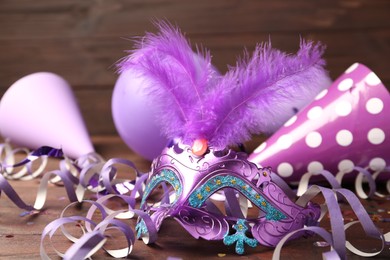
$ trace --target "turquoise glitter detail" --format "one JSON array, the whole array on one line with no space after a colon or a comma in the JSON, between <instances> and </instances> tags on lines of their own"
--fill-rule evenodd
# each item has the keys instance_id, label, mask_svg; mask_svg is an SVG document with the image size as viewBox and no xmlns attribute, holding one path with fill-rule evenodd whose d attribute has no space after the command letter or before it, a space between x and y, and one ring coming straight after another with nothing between
<instances>
[{"instance_id":1,"label":"turquoise glitter detail","mask_svg":"<svg viewBox=\"0 0 390 260\"><path fill-rule=\"evenodd\" d=\"M224 237L223 241L225 245L231 245L235 243L236 243L235 250L237 254L243 254L244 252L244 248L245 244L246 244L252 247L256 247L258 245L258 241L256 239L247 237L245 233L248 229L248 227L245 220L243 219L238 219L236 224L232 227L237 231L235 234L230 235L226 234Z\"/></svg>"},{"instance_id":2,"label":"turquoise glitter detail","mask_svg":"<svg viewBox=\"0 0 390 260\"><path fill-rule=\"evenodd\" d=\"M243 180L241 178L229 175L224 175L222 176L216 176L210 179L204 184L198 188L191 194L189 198L189 205L196 208L200 208L210 195L222 188L229 187L236 189L246 196L249 200L266 213L266 219L276 221L287 218L281 211L277 209L262 196L246 182Z\"/></svg>"},{"instance_id":3,"label":"turquoise glitter detail","mask_svg":"<svg viewBox=\"0 0 390 260\"><path fill-rule=\"evenodd\" d=\"M154 176L152 178L146 187L144 193L141 203L141 209L145 203L147 198L150 194L153 189L162 182L166 182L170 184L174 189L176 197L174 203L177 201L182 192L182 186L180 181L176 175L172 170L168 169L164 169Z\"/></svg>"},{"instance_id":4,"label":"turquoise glitter detail","mask_svg":"<svg viewBox=\"0 0 390 260\"><path fill-rule=\"evenodd\" d=\"M145 223L144 220L140 220L142 221L138 222L135 228L137 233L137 238L140 238L142 235L147 233L148 231Z\"/></svg>"}]
</instances>

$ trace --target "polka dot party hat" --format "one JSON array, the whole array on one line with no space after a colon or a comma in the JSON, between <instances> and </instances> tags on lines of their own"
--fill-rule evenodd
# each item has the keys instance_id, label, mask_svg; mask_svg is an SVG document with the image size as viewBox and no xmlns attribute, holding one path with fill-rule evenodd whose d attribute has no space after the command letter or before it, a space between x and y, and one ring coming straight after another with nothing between
<instances>
[{"instance_id":1,"label":"polka dot party hat","mask_svg":"<svg viewBox=\"0 0 390 260\"><path fill-rule=\"evenodd\" d=\"M375 172L381 172L390 162L390 98L389 93L375 73L360 63L355 63L344 72L329 88L324 90L316 96L313 102L291 118L272 136L264 142L249 156L249 160L259 165L272 167L272 170L288 181L298 181L304 173L316 174L324 169L333 173L345 174L354 172L354 166L365 167Z\"/></svg>"}]
</instances>

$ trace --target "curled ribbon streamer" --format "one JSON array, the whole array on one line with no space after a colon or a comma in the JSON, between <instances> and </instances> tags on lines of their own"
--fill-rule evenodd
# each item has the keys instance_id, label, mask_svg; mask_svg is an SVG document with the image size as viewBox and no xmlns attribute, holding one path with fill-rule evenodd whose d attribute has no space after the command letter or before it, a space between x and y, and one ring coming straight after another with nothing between
<instances>
[{"instance_id":1,"label":"curled ribbon streamer","mask_svg":"<svg viewBox=\"0 0 390 260\"><path fill-rule=\"evenodd\" d=\"M336 189L331 189L314 186L300 198L300 204L304 204L320 192L325 196L326 202L322 208L324 208L329 211L331 216L332 235L328 233L325 229L318 227L307 227L301 230L291 233L283 239L276 249L273 259L278 259L283 243L287 241L291 237L298 232L309 231L316 233L323 237L334 249L334 250L323 254L325 259L344 259L346 254L345 250L346 248L358 255L363 256L373 256L382 252L384 243L387 243L390 232L384 236L378 231L359 201L351 191L342 188ZM381 249L374 253L366 253L354 248L346 239L344 230L345 231L351 224L344 225L342 221L342 216L341 211L336 199L337 196L342 196L351 206L356 215L359 216L359 219L367 235L382 240L382 249ZM322 215L326 214L324 209Z\"/></svg>"},{"instance_id":2,"label":"curled ribbon streamer","mask_svg":"<svg viewBox=\"0 0 390 260\"><path fill-rule=\"evenodd\" d=\"M373 257L379 254L383 251L385 244L389 244L390 242L390 232L389 232L384 235L380 234L380 235L382 242L382 248L379 250L375 252L371 252L371 253L364 252L358 249L354 246L348 241L346 241L346 248L355 254L360 256L367 257ZM348 223L344 226L345 230L345 231L352 226L360 222L358 221L354 221L349 223Z\"/></svg>"},{"instance_id":3,"label":"curled ribbon streamer","mask_svg":"<svg viewBox=\"0 0 390 260\"><path fill-rule=\"evenodd\" d=\"M38 191L36 199L34 206L34 209L41 210L44 205L46 201L48 185L50 182L50 178L55 177L60 177L62 182L63 182L69 199L72 202L76 201L80 201L82 197L84 194L84 192L76 192L73 186L78 184L74 182L74 177L70 175L65 172L58 170L54 170L56 171L49 172L45 174L44 175L41 180Z\"/></svg>"},{"instance_id":4,"label":"curled ribbon streamer","mask_svg":"<svg viewBox=\"0 0 390 260\"><path fill-rule=\"evenodd\" d=\"M61 161L60 166L60 170L57 170L46 173L42 178L40 183L35 201L34 206L32 207L23 202L23 201L8 182L3 176L3 174L0 177L0 189L20 208L28 210L38 210L42 209L46 200L47 192L47 186L53 179L57 178L63 182L70 201L75 201L80 200L83 193L78 192L78 193L75 192L73 186L78 184L78 178L75 176L73 176L65 165L65 161ZM21 162L12 166L20 166L34 161L43 156L49 156L58 157L62 156L62 151L55 149L47 147L43 147L38 149L29 155ZM5 171L2 164L1 171L4 174ZM6 167L11 167L7 165Z\"/></svg>"},{"instance_id":5,"label":"curled ribbon streamer","mask_svg":"<svg viewBox=\"0 0 390 260\"><path fill-rule=\"evenodd\" d=\"M32 161L36 161L37 158L27 159L30 155L30 151L25 148L19 148L13 149L9 143L5 143L0 145L0 153L1 163L4 168L3 174L5 178L9 179L18 180L30 180L35 178L39 176L45 169L47 165L48 160L47 156L39 156L41 162L35 171L32 171ZM19 154L27 156L26 163L24 163L22 169L16 170L17 166L21 166L23 164L15 164L16 158L16 154Z\"/></svg>"},{"instance_id":6,"label":"curled ribbon streamer","mask_svg":"<svg viewBox=\"0 0 390 260\"><path fill-rule=\"evenodd\" d=\"M330 220L331 228L333 236L333 241L332 246L334 249L342 259L346 256L345 240L346 240L344 232L340 232L340 230L343 230L343 220L342 222L343 217L339 206L337 202L337 198L333 190L317 186L313 186L307 191L310 197L316 193L321 192L325 199L327 208L329 213L332 217ZM297 204L300 205L303 200L298 199Z\"/></svg>"},{"instance_id":7,"label":"curled ribbon streamer","mask_svg":"<svg viewBox=\"0 0 390 260\"><path fill-rule=\"evenodd\" d=\"M103 160L102 162L98 162L87 165L83 168L81 169L79 177L80 179L80 185L85 189L95 192L100 192L104 190L104 187L101 185L99 180L100 178L99 174L105 162Z\"/></svg>"},{"instance_id":8,"label":"curled ribbon streamer","mask_svg":"<svg viewBox=\"0 0 390 260\"><path fill-rule=\"evenodd\" d=\"M332 233L327 232L324 228L313 226L303 228L290 233L283 238L276 247L274 252L273 259L279 259L281 250L285 242L299 232L311 232L320 235L328 244L332 246L332 250L323 254L324 259L346 259L346 249L360 256L373 256L379 254L384 248L384 244L389 242L390 232L384 235L381 234L375 226L362 205L353 192L342 188L338 189L331 189L313 185L297 200L297 204L304 205L321 192L325 199L322 215L323 217L328 210L331 217L331 227ZM91 220L93 214L96 209L102 211L103 220L99 226L107 225L108 220L112 220L125 212L131 211L139 215L145 222L148 232L141 237L146 244L155 242L157 238L157 232L150 219L149 215L145 212L133 209L130 206L134 199L128 196L111 194L104 196L95 202L91 201L92 205L86 217L89 221L85 222L85 227L86 233L81 240L71 239L77 244L93 244L95 237L86 234L96 232L96 223ZM378 239L382 241L382 248L376 252L372 253L365 253L357 249L346 240L345 230L357 222L348 223L344 225L340 207L337 202L337 195L341 196L347 201L358 218L366 234L371 237ZM129 204L129 210L113 211L108 211L102 202L115 197L121 198ZM72 256L80 254L72 251L82 247L78 245L73 245L70 254ZM126 249L122 249L117 252L131 252ZM103 248L104 242L98 245ZM86 241L86 239L91 239L91 242ZM115 257L122 257L124 256L115 256L110 254ZM92 250L97 250L94 246ZM95 226L94 230L91 225Z\"/></svg>"},{"instance_id":9,"label":"curled ribbon streamer","mask_svg":"<svg viewBox=\"0 0 390 260\"><path fill-rule=\"evenodd\" d=\"M128 246L124 248L120 249L110 250L103 247L104 250L110 255L116 258L129 256L128 255L132 252L134 241L135 243L135 237L133 232L131 228L126 224L118 220L114 219L110 219L100 223L97 227L98 228L103 231L111 229L116 229L120 231L124 234L125 234L126 241Z\"/></svg>"},{"instance_id":10,"label":"curled ribbon streamer","mask_svg":"<svg viewBox=\"0 0 390 260\"><path fill-rule=\"evenodd\" d=\"M122 199L127 204L128 208L127 210L121 210L121 213L116 215L116 218L121 219L129 219L134 217L134 212L133 212L135 205L135 199L130 196L124 195L110 194L102 197L97 200L96 201L97 204L101 206L108 215L114 214L118 210L112 210L104 205L105 202L115 197ZM89 210L88 209L87 218L91 218L97 208L96 204L93 204ZM99 207L100 211L102 210Z\"/></svg>"},{"instance_id":11,"label":"curled ribbon streamer","mask_svg":"<svg viewBox=\"0 0 390 260\"><path fill-rule=\"evenodd\" d=\"M118 220L113 219L117 216L126 212L126 210L120 210L108 214L102 204L96 201L84 200L89 203L96 209L97 208L102 212L102 221L98 223L92 220L92 215L90 215L92 207L90 208L86 217L79 216L63 217L65 211L71 206L75 204L68 205L63 211L60 218L51 222L45 229L41 238L41 257L47 255L44 245L44 239L48 234L51 240L54 233L60 228L66 238L74 243L64 254L60 252L52 246L57 255L65 258L63 259L82 259L90 256L98 250L102 248L107 239L104 235L104 231L112 229L117 229L123 233L127 241L128 247L116 250L104 250L113 257L125 257L131 252L135 239L133 232L129 226ZM64 224L77 223L81 228L84 234L79 238L74 237L65 229ZM84 221L85 225L83 228L80 223L80 222Z\"/></svg>"},{"instance_id":12,"label":"curled ribbon streamer","mask_svg":"<svg viewBox=\"0 0 390 260\"><path fill-rule=\"evenodd\" d=\"M121 184L125 182L129 182L129 180L116 180L116 169L112 166L119 163L126 166L136 173L136 180L141 179L136 185L126 185L127 189L126 192L131 193L131 197L135 198L141 194L142 184L146 179L147 176L141 177L141 173L136 169L133 163L127 160L115 158L105 162L101 156L95 153L88 154L73 161L63 155L61 150L44 146L32 152L27 152L27 149L21 149L28 156L22 161L15 165L15 155L20 149L12 149L8 143L0 144L0 156L4 157L0 169L0 195L2 190L10 199L18 207L29 211L42 209L46 201L48 184L53 183L57 185L63 185L67 193L68 199L72 202L76 201L81 202L84 197L86 191L99 192L105 191L107 193L121 194L119 191L114 189L115 185ZM19 172L17 176L19 180L29 180L35 178L43 172L49 156L57 158L61 157L65 157L59 164L59 169L44 173L41 179L34 205L34 206L29 205L24 202L12 187L6 178L9 174L5 168L9 168L22 166L24 167L39 159L43 162L35 172L26 177ZM27 172L31 172L31 168L27 167ZM134 193L132 188L138 189Z\"/></svg>"},{"instance_id":13,"label":"curled ribbon streamer","mask_svg":"<svg viewBox=\"0 0 390 260\"><path fill-rule=\"evenodd\" d=\"M91 204L95 206L95 212L97 208L100 211L102 220L104 220L107 216L108 215L105 209L105 207L99 203L95 201L89 200L83 200L82 203L87 203ZM66 238L72 242L75 242L79 239L70 234L62 224L60 227L62 232ZM77 205L78 205L82 202L73 202L66 206L62 211L59 219L65 219L69 218L65 216L65 212L71 207ZM86 229L87 232L91 232L94 230L91 226L92 223L95 227L96 226L96 222L85 222L85 228L81 228L84 234ZM92 215L88 216L83 217L92 221L92 217ZM89 212L91 208L90 208L88 212Z\"/></svg>"},{"instance_id":14,"label":"curled ribbon streamer","mask_svg":"<svg viewBox=\"0 0 390 260\"><path fill-rule=\"evenodd\" d=\"M26 204L19 196L6 179L0 173L0 195L2 191L10 198L15 205L22 209L29 210L29 211L34 210L34 207L31 206Z\"/></svg>"},{"instance_id":15,"label":"curled ribbon streamer","mask_svg":"<svg viewBox=\"0 0 390 260\"><path fill-rule=\"evenodd\" d=\"M44 240L46 236L49 236L49 240L53 250L55 251L58 256L63 257L64 257L64 254L60 252L52 245L52 241L51 240L56 231L62 226L66 224L73 223L77 223L81 221L90 222L92 222L92 224L96 224L93 221L81 216L71 216L73 217L61 218L57 219L48 224L44 229L41 236L40 253L42 259L50 259L50 258L47 254L44 245Z\"/></svg>"},{"instance_id":16,"label":"curled ribbon streamer","mask_svg":"<svg viewBox=\"0 0 390 260\"><path fill-rule=\"evenodd\" d=\"M11 162L5 160L10 160L14 158L9 156L12 154L13 154L12 149L12 148L8 142L5 142L0 144L0 156L1 160L3 163L4 165L4 161L7 164L13 164L13 162Z\"/></svg>"},{"instance_id":17,"label":"curled ribbon streamer","mask_svg":"<svg viewBox=\"0 0 390 260\"><path fill-rule=\"evenodd\" d=\"M84 235L81 239L80 237L79 243L76 243L71 246L64 255L62 255L63 259L85 259L91 256L99 250L107 240L107 238L99 231L94 231Z\"/></svg>"},{"instance_id":18,"label":"curled ribbon streamer","mask_svg":"<svg viewBox=\"0 0 390 260\"><path fill-rule=\"evenodd\" d=\"M101 222L96 225L94 229L88 232L96 232L98 229L103 235L106 230L115 229L121 231L125 235L126 241L128 246L125 248L113 250L109 250L104 248L104 243L99 244L107 253L116 258L125 257L131 253L135 239L133 231L128 225L120 221L115 219L120 215L126 214L128 211L124 210L120 210L111 213L107 215L108 212L106 212L106 216ZM89 233L87 233L79 240L82 242L76 242L72 247L67 250L66 254L69 254L69 252L77 252L73 247L77 248L79 243L87 242L88 240L84 237ZM91 222L85 222L86 226L85 226L87 230L90 230L90 226ZM95 206L100 203L97 202L92 205ZM73 259L72 257L68 259ZM135 215L131 214L133 216Z\"/></svg>"},{"instance_id":19,"label":"curled ribbon streamer","mask_svg":"<svg viewBox=\"0 0 390 260\"><path fill-rule=\"evenodd\" d=\"M122 183L128 180L120 180L116 179L115 183L113 183L113 180L116 175L116 169L113 164L121 164L126 166L130 168L136 172L136 177L140 177L140 173L133 163L129 160L116 158L117 159L111 159L106 162L103 167L101 172L102 182L104 186L107 190L109 193L113 193L114 195L118 191L114 190L113 186L118 183Z\"/></svg>"},{"instance_id":20,"label":"curled ribbon streamer","mask_svg":"<svg viewBox=\"0 0 390 260\"><path fill-rule=\"evenodd\" d=\"M157 231L156 227L150 217L149 214L141 210L134 210L135 213L144 221L147 232L141 235L141 238L145 244L151 244L157 241Z\"/></svg>"},{"instance_id":21,"label":"curled ribbon streamer","mask_svg":"<svg viewBox=\"0 0 390 260\"><path fill-rule=\"evenodd\" d=\"M54 248L56 254L67 259L82 258L89 257L102 248L113 257L125 257L131 253L134 242L134 232L130 227L119 220L131 218L137 215L145 224L146 232L142 232L141 239L147 244L155 242L157 238L157 230L148 213L135 209L136 198L142 196L148 174L143 174L139 172L131 161L116 158L106 161L97 154L89 154L75 161L66 158L60 161L59 169L43 174L34 206L26 205L5 178L6 174L3 165L1 165L0 188L18 207L28 210L41 209L46 201L48 183L63 185L71 202L63 211L60 218L46 226L41 236L41 259L49 259L43 244L46 235L51 240L56 230L61 229L65 237L74 243L64 254ZM385 243L390 243L390 232L383 235L378 231L362 205L353 192L340 188L343 175L334 176L329 172L323 170L320 174L331 184L332 189L325 188L314 185L309 187L310 174L303 176L297 195L301 195L296 202L299 205L305 205L320 192L325 197L325 203L321 205L322 211L320 221L329 210L332 234L320 227L310 226L290 233L282 239L275 249L273 259L279 258L282 245L298 232L311 232L320 235L332 246L332 251L324 253L325 259L345 258L347 249L360 256L373 256L382 252ZM357 222L348 223L344 225L340 207L337 202L337 197L346 200L352 208L367 235L382 241L382 248L375 253L366 253L356 248L346 240L345 231ZM365 168L355 167L354 170L359 172L355 185L359 197L367 198L377 195L375 183L376 178L382 171L389 171L388 167L372 174ZM244 196L238 196L234 190L226 189L221 195L225 201L225 212L228 217L246 217L249 201ZM121 232L126 237L127 247L120 249L108 250L103 247L107 241L104 231L114 229ZM91 204L85 217L78 216L64 217L65 213L71 206L81 202L87 202ZM121 180L116 179L117 172L116 163L129 168L135 173L135 180L131 181L127 179ZM84 226L80 228L84 234L79 238L74 237L63 226L69 223L78 223L84 220ZM107 201L114 198L118 198L124 201L127 209L113 210L104 205ZM296 198L296 195L282 179L275 174L271 173L273 179L285 192L291 198ZM50 150L43 150L28 155L26 159L17 165L21 166L25 163L30 163L49 154ZM86 191L102 192L111 194L101 196L95 201L82 200ZM5 145L0 145L0 156L6 155L2 162L11 162L9 154L17 150ZM160 201L161 206L170 202L171 191L162 183L164 193ZM212 212L221 212L211 201L206 201L206 207ZM101 212L102 220L98 223L91 221L97 209ZM370 190L368 194L364 193L362 185L364 178L368 181ZM389 191L389 181L386 187ZM54 157L60 155L54 153Z\"/></svg>"},{"instance_id":22,"label":"curled ribbon streamer","mask_svg":"<svg viewBox=\"0 0 390 260\"><path fill-rule=\"evenodd\" d=\"M356 178L355 181L355 190L358 196L363 199L372 198L376 191L376 185L375 180L373 176L368 170L360 167L355 166L354 169L358 171L359 173ZM368 182L369 188L369 192L367 195L363 189L363 182L364 178Z\"/></svg>"},{"instance_id":23,"label":"curled ribbon streamer","mask_svg":"<svg viewBox=\"0 0 390 260\"><path fill-rule=\"evenodd\" d=\"M333 189L340 188L341 188L341 186L339 182L337 180L329 171L324 170L315 174L309 172L303 175L302 176L299 182L299 184L297 192L297 196L302 196L307 190L309 186L310 180L311 177L320 175L324 177L329 184L330 184Z\"/></svg>"},{"instance_id":24,"label":"curled ribbon streamer","mask_svg":"<svg viewBox=\"0 0 390 260\"><path fill-rule=\"evenodd\" d=\"M103 157L100 155L94 152L93 152L82 156L76 159L74 164L81 168L82 169L90 165L105 161Z\"/></svg>"},{"instance_id":25,"label":"curled ribbon streamer","mask_svg":"<svg viewBox=\"0 0 390 260\"><path fill-rule=\"evenodd\" d=\"M382 197L386 196L377 192L375 180L379 174L383 172L382 170L376 172L372 174L365 168L355 166L353 170L359 172L355 179L355 189L356 193L360 198L365 199L371 198L375 195ZM341 188L343 178L347 173L343 172L339 172L335 177L330 171L323 170L317 173L305 173L301 178L298 186L297 195L300 196L306 192L309 186L310 182L310 178L314 176L323 176L333 189L337 189ZM369 191L368 195L363 188L364 179L368 183ZM390 180L387 180L387 188L390 192L389 186L390 188Z\"/></svg>"},{"instance_id":26,"label":"curled ribbon streamer","mask_svg":"<svg viewBox=\"0 0 390 260\"><path fill-rule=\"evenodd\" d=\"M342 259L346 259L346 249L360 256L367 256L366 254L352 246L351 243L346 240L345 234L345 230L353 224L347 223L349 224L344 225L340 207L337 202L336 197L342 196L345 201L347 201L353 211L358 218L365 232L365 234L373 238L378 239L382 242L382 248L376 252L371 254L376 255L382 252L384 248L384 244L390 242L387 237L390 236L390 232L385 235L382 235L371 220L368 214L354 193L349 190L341 188L339 189L330 189L314 185L313 185L295 202L299 205L303 205L309 201L315 196L320 193L324 196L326 208L329 212L333 239L330 243L326 240L332 247L336 251L338 256ZM278 244L282 244L286 241L284 239ZM311 227L304 229L310 230ZM276 248L281 249L281 246Z\"/></svg>"},{"instance_id":27,"label":"curled ribbon streamer","mask_svg":"<svg viewBox=\"0 0 390 260\"><path fill-rule=\"evenodd\" d=\"M373 173L375 174L372 175L374 179L375 181L381 173L385 173L389 174L390 172L390 167L386 167L382 170L379 170ZM387 179L386 185L386 189L389 194L390 192L390 178L388 181ZM385 197L386 195L379 192L376 192L375 190L375 195L379 197Z\"/></svg>"},{"instance_id":28,"label":"curled ribbon streamer","mask_svg":"<svg viewBox=\"0 0 390 260\"><path fill-rule=\"evenodd\" d=\"M91 204L86 217L78 216L64 217L64 212L76 203L69 204L62 212L60 218L53 221L46 226L42 234L40 250L42 259L49 259L44 246L44 238L49 235L50 243L55 232L60 228L64 236L74 243L64 254L60 252L52 246L54 251L57 255L66 259L83 259L92 255L97 251L102 248L110 255L116 258L125 257L131 253L135 239L133 231L128 225L116 219L124 216L133 217L136 213L144 222L148 231L146 236L143 237L145 243L154 242L157 238L157 232L149 215L142 211L134 209L129 206L129 210L124 210L112 211L103 205L104 201L115 197L120 198L127 202L133 200L130 196L110 194L103 197L97 201L93 201L87 200L83 201ZM108 239L104 234L105 230L116 229L122 232L126 239L127 247L120 249L109 250L104 248L104 245ZM76 223L80 225L80 221L84 221L85 226L82 227L83 235L79 238L72 236L64 227L65 224ZM98 223L92 220L92 217L97 208L100 210L102 215L102 220ZM133 214L126 214L131 211Z\"/></svg>"},{"instance_id":29,"label":"curled ribbon streamer","mask_svg":"<svg viewBox=\"0 0 390 260\"><path fill-rule=\"evenodd\" d=\"M312 226L308 227L305 227L301 229L296 230L288 234L284 237L280 241L275 248L273 253L272 260L278 260L280 259L281 251L283 246L290 238L299 233L301 233L309 231L314 233L318 235L324 239L329 245L332 245L333 243L332 235L324 229L320 227ZM323 253L323 259L332 260L334 260L341 259L338 254L335 250L331 250L331 251Z\"/></svg>"},{"instance_id":30,"label":"curled ribbon streamer","mask_svg":"<svg viewBox=\"0 0 390 260\"><path fill-rule=\"evenodd\" d=\"M59 171L63 172L69 176L75 184L78 184L79 183L78 172L79 172L78 167L74 164L72 162L69 158L65 157L64 159L59 162ZM59 186L64 185L62 182L61 177L59 176L55 176L49 180L51 182L49 183L55 184Z\"/></svg>"}]
</instances>

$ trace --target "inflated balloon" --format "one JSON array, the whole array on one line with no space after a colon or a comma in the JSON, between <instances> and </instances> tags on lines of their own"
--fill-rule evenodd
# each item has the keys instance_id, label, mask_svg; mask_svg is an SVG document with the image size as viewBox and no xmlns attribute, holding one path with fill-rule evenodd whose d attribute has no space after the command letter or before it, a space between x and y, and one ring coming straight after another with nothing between
<instances>
[{"instance_id":1,"label":"inflated balloon","mask_svg":"<svg viewBox=\"0 0 390 260\"><path fill-rule=\"evenodd\" d=\"M167 139L161 135L160 128L155 121L157 107L154 107L147 101L148 97L143 93L141 89L145 79L134 72L129 70L121 73L116 82L112 97L112 114L115 126L120 136L129 148L147 159L151 160L157 156L167 144Z\"/></svg>"},{"instance_id":2,"label":"inflated balloon","mask_svg":"<svg viewBox=\"0 0 390 260\"><path fill-rule=\"evenodd\" d=\"M18 80L6 91L1 100L0 105L0 131L3 138L8 139L13 143L33 149L43 146L51 146L57 148L62 148L65 154L70 157L76 158L94 151L89 135L74 95L70 86L63 78L55 74L48 72L38 72L26 76Z\"/></svg>"},{"instance_id":3,"label":"inflated balloon","mask_svg":"<svg viewBox=\"0 0 390 260\"><path fill-rule=\"evenodd\" d=\"M145 158L152 160L159 155L168 142L168 138L164 137L161 131L161 125L157 121L159 113L159 108L149 101L149 95L144 91L145 85L152 84L159 84L155 78L148 77L148 75L138 73L130 69L122 72L117 80L113 91L112 100L112 113L115 126L120 136L127 145L131 149ZM206 66L210 66L210 70L214 73L215 76L219 74L216 69L201 56L189 50L194 62L195 72L200 71ZM172 68L178 65L170 56L164 58L167 63L171 64ZM207 81L215 80L211 78Z\"/></svg>"}]
</instances>

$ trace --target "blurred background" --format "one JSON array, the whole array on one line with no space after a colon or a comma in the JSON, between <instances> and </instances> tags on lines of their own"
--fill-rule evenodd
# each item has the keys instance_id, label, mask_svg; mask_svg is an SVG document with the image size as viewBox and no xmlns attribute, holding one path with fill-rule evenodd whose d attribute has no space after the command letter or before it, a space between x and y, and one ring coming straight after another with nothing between
<instances>
[{"instance_id":1,"label":"blurred background","mask_svg":"<svg viewBox=\"0 0 390 260\"><path fill-rule=\"evenodd\" d=\"M194 46L201 45L211 51L213 63L221 72L225 72L228 65L233 65L245 49L252 50L256 44L271 39L273 47L289 52L294 52L299 48L300 37L322 42L328 47L325 56L329 73L334 80L354 62L360 62L371 68L389 89L390 85L390 0L245 0L99 0L0 0L0 96L15 81L28 74L40 71L48 71L56 73L65 78L72 86L91 135L107 135L116 134L111 114L111 95L117 76L114 65L132 46L131 37L143 35L145 31L155 31L152 21L156 19L165 19L180 27Z\"/></svg>"}]
</instances>

